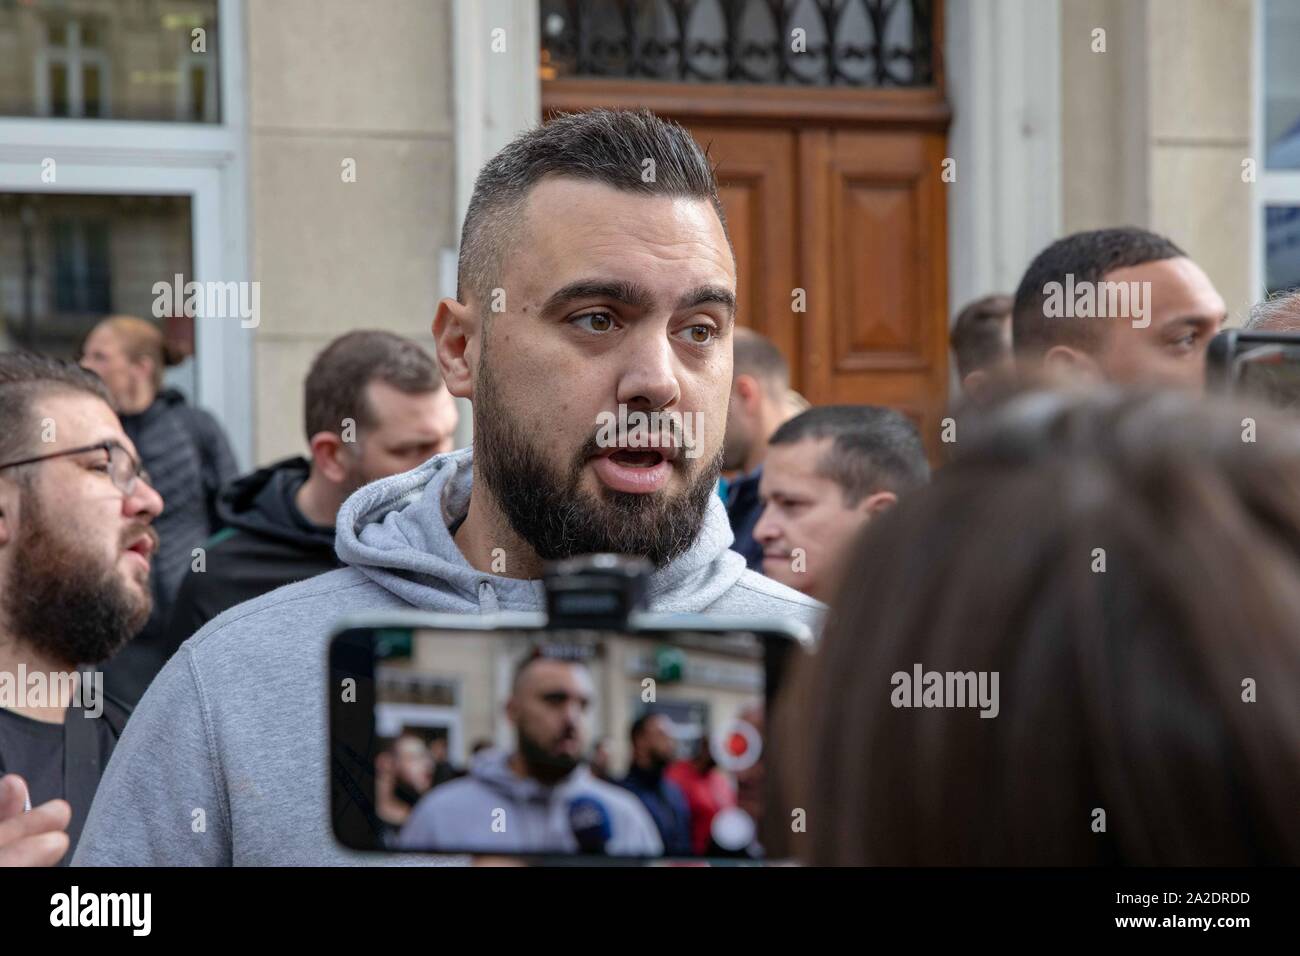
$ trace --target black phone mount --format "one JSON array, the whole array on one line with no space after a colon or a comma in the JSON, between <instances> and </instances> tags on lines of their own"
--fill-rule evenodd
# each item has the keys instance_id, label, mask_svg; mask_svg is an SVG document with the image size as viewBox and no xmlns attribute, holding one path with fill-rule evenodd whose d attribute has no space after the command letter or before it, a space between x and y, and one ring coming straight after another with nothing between
<instances>
[{"instance_id":1,"label":"black phone mount","mask_svg":"<svg viewBox=\"0 0 1300 956\"><path fill-rule=\"evenodd\" d=\"M646 609L649 579L654 567L645 559L612 554L593 554L548 563L544 569L543 578L547 601L548 627L555 629L561 628L628 629L631 613Z\"/></svg>"}]
</instances>

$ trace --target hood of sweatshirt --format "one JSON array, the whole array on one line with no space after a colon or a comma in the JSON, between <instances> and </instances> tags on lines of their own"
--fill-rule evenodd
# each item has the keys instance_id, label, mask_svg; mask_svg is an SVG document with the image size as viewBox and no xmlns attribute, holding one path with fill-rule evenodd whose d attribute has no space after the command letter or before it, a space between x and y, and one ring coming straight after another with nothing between
<instances>
[{"instance_id":1,"label":"hood of sweatshirt","mask_svg":"<svg viewBox=\"0 0 1300 956\"><path fill-rule=\"evenodd\" d=\"M335 545L337 557L404 601L418 609L464 613L492 613L499 610L536 611L545 605L543 582L499 576L474 569L461 554L450 532L467 514L473 479L471 447L434 457L414 470L367 485L348 498L338 514ZM663 613L700 613L734 586L745 571L745 560L730 548L733 537L725 509L718 495L710 495L700 530L690 549L650 576L648 609Z\"/></svg>"},{"instance_id":2,"label":"hood of sweatshirt","mask_svg":"<svg viewBox=\"0 0 1300 956\"><path fill-rule=\"evenodd\" d=\"M294 456L238 478L223 487L217 500L217 513L222 526L236 529L291 545L302 550L334 554L334 528L313 525L300 511L295 503L295 496L309 476L310 466L306 459Z\"/></svg>"},{"instance_id":3,"label":"hood of sweatshirt","mask_svg":"<svg viewBox=\"0 0 1300 956\"><path fill-rule=\"evenodd\" d=\"M585 764L580 764L567 776L557 784L549 786L531 778L519 777L509 766L509 753L504 750L493 748L476 755L469 766L469 776L500 795L502 799L520 804L546 804L558 798L563 799L571 795L589 789L593 776Z\"/></svg>"}]
</instances>

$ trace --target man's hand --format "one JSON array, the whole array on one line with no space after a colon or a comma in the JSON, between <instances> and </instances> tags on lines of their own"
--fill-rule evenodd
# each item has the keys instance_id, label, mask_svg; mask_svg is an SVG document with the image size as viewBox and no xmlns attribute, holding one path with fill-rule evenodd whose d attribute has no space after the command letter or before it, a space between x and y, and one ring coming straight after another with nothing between
<instances>
[{"instance_id":1,"label":"man's hand","mask_svg":"<svg viewBox=\"0 0 1300 956\"><path fill-rule=\"evenodd\" d=\"M69 849L69 839L66 830L71 818L71 807L66 801L59 799L51 800L27 812L23 812L28 803L28 790L24 779L14 773L0 777L0 867L33 866L55 866Z\"/></svg>"}]
</instances>

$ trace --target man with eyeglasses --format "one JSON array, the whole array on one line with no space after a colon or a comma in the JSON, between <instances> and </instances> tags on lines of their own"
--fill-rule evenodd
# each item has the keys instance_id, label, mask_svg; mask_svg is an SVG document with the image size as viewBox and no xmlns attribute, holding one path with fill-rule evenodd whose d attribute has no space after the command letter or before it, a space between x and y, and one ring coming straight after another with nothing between
<instances>
[{"instance_id":1,"label":"man with eyeglasses","mask_svg":"<svg viewBox=\"0 0 1300 956\"><path fill-rule=\"evenodd\" d=\"M151 611L150 566L159 541L152 524L164 505L142 470L99 378L69 362L23 353L0 354L0 865L50 865L71 857L104 768L126 721L127 710L102 692L102 673L82 669L108 659L142 627Z\"/></svg>"}]
</instances>

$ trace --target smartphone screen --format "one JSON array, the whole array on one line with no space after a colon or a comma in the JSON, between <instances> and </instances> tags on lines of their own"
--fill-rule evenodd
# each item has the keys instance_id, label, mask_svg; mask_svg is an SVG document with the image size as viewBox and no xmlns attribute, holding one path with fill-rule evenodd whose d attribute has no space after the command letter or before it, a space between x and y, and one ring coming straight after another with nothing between
<instances>
[{"instance_id":1,"label":"smartphone screen","mask_svg":"<svg viewBox=\"0 0 1300 956\"><path fill-rule=\"evenodd\" d=\"M355 702L370 711L360 727L346 701L335 704L335 801L366 809L336 832L345 843L389 851L622 858L764 858L765 779L770 760L767 711L789 641L752 632L459 631L398 628L347 632L341 646L370 651L370 666ZM359 816L370 832L358 834ZM338 727L340 713L352 723Z\"/></svg>"}]
</instances>

